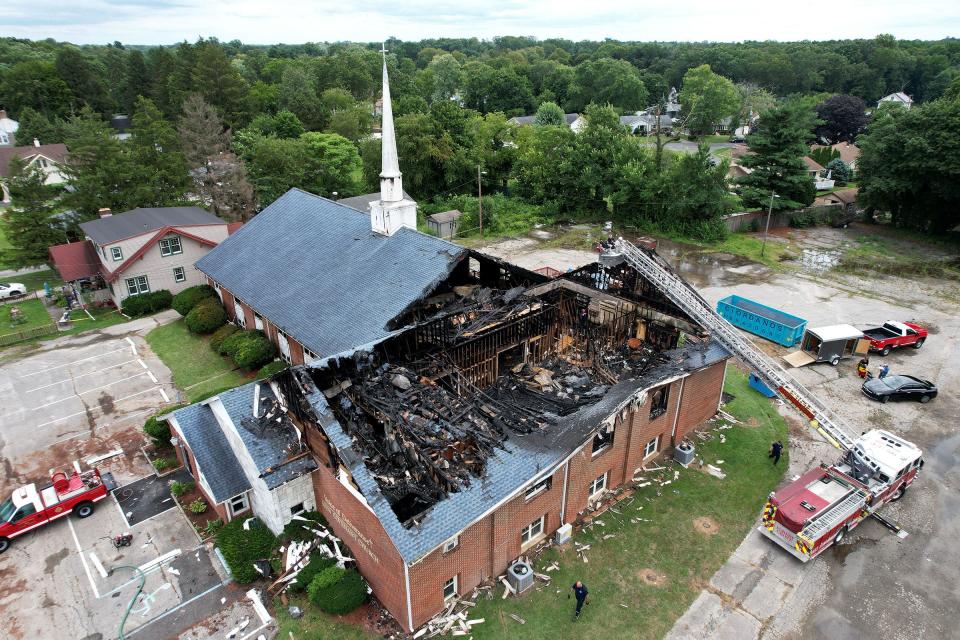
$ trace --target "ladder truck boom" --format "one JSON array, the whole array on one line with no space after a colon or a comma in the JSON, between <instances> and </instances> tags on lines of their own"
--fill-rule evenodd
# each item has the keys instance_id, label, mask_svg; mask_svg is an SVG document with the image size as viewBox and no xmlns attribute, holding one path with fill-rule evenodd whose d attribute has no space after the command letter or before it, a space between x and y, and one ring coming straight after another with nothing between
<instances>
[{"instance_id":1,"label":"ladder truck boom","mask_svg":"<svg viewBox=\"0 0 960 640\"><path fill-rule=\"evenodd\" d=\"M654 252L650 253L619 237L614 244L614 252L619 254L637 271L660 289L664 295L703 327L709 330L712 336L729 351L752 368L765 384L794 406L811 421L811 425L833 445L845 451L854 447L854 440L840 419L812 394L796 381L777 363L757 348L714 309L697 291L675 272L666 261Z\"/></svg>"}]
</instances>

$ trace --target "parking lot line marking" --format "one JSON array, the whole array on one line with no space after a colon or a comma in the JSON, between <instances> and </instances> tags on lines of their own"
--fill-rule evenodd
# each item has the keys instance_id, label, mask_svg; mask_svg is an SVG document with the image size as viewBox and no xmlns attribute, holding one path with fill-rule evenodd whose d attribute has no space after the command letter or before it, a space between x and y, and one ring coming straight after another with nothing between
<instances>
[{"instance_id":1,"label":"parking lot line marking","mask_svg":"<svg viewBox=\"0 0 960 640\"><path fill-rule=\"evenodd\" d=\"M153 373L148 370L147 374L151 380L154 384L158 384L159 382L158 380Z\"/></svg>"},{"instance_id":2,"label":"parking lot line marking","mask_svg":"<svg viewBox=\"0 0 960 640\"><path fill-rule=\"evenodd\" d=\"M86 414L86 411L81 411L37 425L34 428L38 429L73 417ZM114 400L114 403L151 392L155 390L155 386L151 388ZM57 442L74 438L79 436L72 436L66 437L56 441Z\"/></svg>"},{"instance_id":3,"label":"parking lot line marking","mask_svg":"<svg viewBox=\"0 0 960 640\"><path fill-rule=\"evenodd\" d=\"M214 591L223 587L222 582L215 585L172 608L164 612L158 616L146 622L140 626L128 632L125 632L125 636L129 637L158 621Z\"/></svg>"},{"instance_id":4,"label":"parking lot line marking","mask_svg":"<svg viewBox=\"0 0 960 640\"><path fill-rule=\"evenodd\" d=\"M40 409L72 399L77 396L80 396L95 391L106 388L125 381L146 375L150 372L142 372L131 376L120 379L110 383L79 392L75 394L59 400L53 401L43 405L32 407L35 410Z\"/></svg>"},{"instance_id":5,"label":"parking lot line marking","mask_svg":"<svg viewBox=\"0 0 960 640\"><path fill-rule=\"evenodd\" d=\"M144 370L148 369L148 367L145 362L141 359L139 359L137 360Z\"/></svg>"},{"instance_id":6,"label":"parking lot line marking","mask_svg":"<svg viewBox=\"0 0 960 640\"><path fill-rule=\"evenodd\" d=\"M54 366L34 372L26 373L20 375L21 378L32 376L58 369L89 360L100 358L105 355L125 350L126 349L123 347L109 351L100 353L96 355L59 365Z\"/></svg>"},{"instance_id":7,"label":"parking lot line marking","mask_svg":"<svg viewBox=\"0 0 960 640\"><path fill-rule=\"evenodd\" d=\"M112 492L111 495L120 514L127 530L131 528L129 523L123 510L117 498L115 493Z\"/></svg>"},{"instance_id":8,"label":"parking lot line marking","mask_svg":"<svg viewBox=\"0 0 960 640\"><path fill-rule=\"evenodd\" d=\"M77 535L71 520L68 519L67 522L79 555L92 589L96 598L99 599L100 595L97 588L79 542Z\"/></svg>"},{"instance_id":9,"label":"parking lot line marking","mask_svg":"<svg viewBox=\"0 0 960 640\"><path fill-rule=\"evenodd\" d=\"M92 372L77 375L72 378L62 380L24 391L24 393L28 393L60 384L67 382L71 382L74 379L92 375L114 368L122 366L136 360L132 359Z\"/></svg>"},{"instance_id":10,"label":"parking lot line marking","mask_svg":"<svg viewBox=\"0 0 960 640\"><path fill-rule=\"evenodd\" d=\"M103 579L107 579L108 575L106 570L99 559L93 551L89 551L88 554L92 563L99 573Z\"/></svg>"},{"instance_id":11,"label":"parking lot line marking","mask_svg":"<svg viewBox=\"0 0 960 640\"><path fill-rule=\"evenodd\" d=\"M136 346L132 339L129 336L124 339L129 343L132 352L134 356L138 356Z\"/></svg>"},{"instance_id":12,"label":"parking lot line marking","mask_svg":"<svg viewBox=\"0 0 960 640\"><path fill-rule=\"evenodd\" d=\"M159 391L164 401L165 402L169 404L170 400L164 389L160 386Z\"/></svg>"}]
</instances>

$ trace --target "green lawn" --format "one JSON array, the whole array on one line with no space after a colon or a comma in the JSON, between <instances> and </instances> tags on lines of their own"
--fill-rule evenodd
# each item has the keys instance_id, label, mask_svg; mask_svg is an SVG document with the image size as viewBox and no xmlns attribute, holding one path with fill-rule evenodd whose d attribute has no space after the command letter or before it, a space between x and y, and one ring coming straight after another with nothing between
<instances>
[{"instance_id":1,"label":"green lawn","mask_svg":"<svg viewBox=\"0 0 960 640\"><path fill-rule=\"evenodd\" d=\"M42 290L44 283L48 283L51 288L62 285L63 283L58 274L52 269L45 269L45 270L14 276L0 278L0 282L5 283L16 282L24 284L29 291Z\"/></svg>"},{"instance_id":2,"label":"green lawn","mask_svg":"<svg viewBox=\"0 0 960 640\"><path fill-rule=\"evenodd\" d=\"M27 330L46 325L54 324L41 299L30 298L14 303L0 306L0 335L14 333ZM11 319L11 310L15 307L19 309L25 322L14 324Z\"/></svg>"},{"instance_id":3,"label":"green lawn","mask_svg":"<svg viewBox=\"0 0 960 640\"><path fill-rule=\"evenodd\" d=\"M470 635L477 639L510 637L515 638L662 638L698 595L701 588L741 542L762 509L766 495L778 484L789 460L785 459L775 469L766 457L771 441L786 438L786 426L771 402L748 387L745 374L730 365L724 389L736 397L725 409L744 423L723 431L725 444L716 437L705 443L695 439L699 457L724 469L728 475L723 481L693 469L681 470L679 480L661 488L655 484L638 490L632 503L619 505L620 516L609 511L598 518L606 524L577 534L575 541L591 546L584 564L571 544L561 551L551 549L534 562L538 571L555 560L561 569L551 573L552 585L544 587L537 581L538 590L521 598L500 599L502 587L496 588L494 600L481 599L469 617L486 619L486 623L473 627ZM279 637L341 639L372 638L301 601L305 616L294 621L278 606ZM579 578L589 587L591 603L576 626L571 623L574 602L567 597L572 583ZM694 518L709 517L718 525L718 533L710 537L694 529ZM659 587L643 581L648 570L664 580ZM509 617L511 612L527 620L523 626ZM633 524L631 518L644 520ZM603 540L609 533L616 537Z\"/></svg>"},{"instance_id":4,"label":"green lawn","mask_svg":"<svg viewBox=\"0 0 960 640\"><path fill-rule=\"evenodd\" d=\"M209 348L208 338L191 333L186 327L184 321L180 320L154 329L147 334L146 339L153 350L172 372L175 385L184 392L187 402L193 402L206 397L216 391L236 387L250 380L242 370L237 368L230 360L215 353Z\"/></svg>"}]
</instances>

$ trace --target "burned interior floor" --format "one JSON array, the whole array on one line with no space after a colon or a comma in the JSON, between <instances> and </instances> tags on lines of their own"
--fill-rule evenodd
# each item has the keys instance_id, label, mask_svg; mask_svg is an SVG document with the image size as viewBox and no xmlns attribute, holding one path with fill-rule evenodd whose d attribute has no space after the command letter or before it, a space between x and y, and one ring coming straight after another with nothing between
<instances>
[{"instance_id":1,"label":"burned interior floor","mask_svg":"<svg viewBox=\"0 0 960 640\"><path fill-rule=\"evenodd\" d=\"M604 438L603 422L622 408L622 402L640 389L647 389L681 373L695 355L711 347L705 334L628 267L594 264L550 282L521 269L489 260L485 263L472 258L459 269L398 321L413 325L373 348L314 367L294 374L303 395L315 386L403 527L417 526L436 504L482 480L493 455L510 455L507 444L554 448L574 447L588 437Z\"/></svg>"}]
</instances>

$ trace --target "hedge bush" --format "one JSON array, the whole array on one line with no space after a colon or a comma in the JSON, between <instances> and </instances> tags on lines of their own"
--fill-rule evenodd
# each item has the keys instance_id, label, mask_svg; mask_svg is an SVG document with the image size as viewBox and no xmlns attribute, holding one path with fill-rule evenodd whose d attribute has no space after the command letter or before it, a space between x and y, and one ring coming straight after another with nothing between
<instances>
[{"instance_id":1,"label":"hedge bush","mask_svg":"<svg viewBox=\"0 0 960 640\"><path fill-rule=\"evenodd\" d=\"M277 353L274 344L264 335L258 331L243 332L245 337L236 348L233 358L237 365L248 370L256 370L273 360Z\"/></svg>"},{"instance_id":2,"label":"hedge bush","mask_svg":"<svg viewBox=\"0 0 960 640\"><path fill-rule=\"evenodd\" d=\"M145 433L152 438L154 445L158 447L162 447L168 445L171 437L171 433L170 428L167 422L157 420L161 414L157 414L147 419L143 428Z\"/></svg>"},{"instance_id":3,"label":"hedge bush","mask_svg":"<svg viewBox=\"0 0 960 640\"><path fill-rule=\"evenodd\" d=\"M234 358L241 344L246 338L246 332L242 331L238 330L232 333L221 342L218 352L222 355Z\"/></svg>"},{"instance_id":4,"label":"hedge bush","mask_svg":"<svg viewBox=\"0 0 960 640\"><path fill-rule=\"evenodd\" d=\"M248 518L240 517L224 525L216 534L216 542L222 553L236 582L240 584L247 584L261 576L253 567L253 563L257 560L268 559L272 553L277 540L272 532L261 521L254 519L249 526L249 530L244 530L243 523Z\"/></svg>"},{"instance_id":5,"label":"hedge bush","mask_svg":"<svg viewBox=\"0 0 960 640\"><path fill-rule=\"evenodd\" d=\"M209 341L210 348L215 352L222 355L221 348L222 344L225 340L239 331L239 327L232 324L225 324L215 331L212 335Z\"/></svg>"},{"instance_id":6,"label":"hedge bush","mask_svg":"<svg viewBox=\"0 0 960 640\"><path fill-rule=\"evenodd\" d=\"M172 306L181 316L185 316L199 303L207 298L216 297L216 293L214 289L208 285L198 285L185 289L172 298Z\"/></svg>"},{"instance_id":7,"label":"hedge bush","mask_svg":"<svg viewBox=\"0 0 960 640\"><path fill-rule=\"evenodd\" d=\"M301 592L305 591L317 575L330 567L335 565L336 561L332 558L323 555L318 552L314 552L310 556L308 563L300 571L297 575L295 581L289 584L288 590L292 592Z\"/></svg>"},{"instance_id":8,"label":"hedge bush","mask_svg":"<svg viewBox=\"0 0 960 640\"><path fill-rule=\"evenodd\" d=\"M258 372L257 377L261 379L274 375L286 369L289 365L283 360L275 360L262 367Z\"/></svg>"},{"instance_id":9,"label":"hedge bush","mask_svg":"<svg viewBox=\"0 0 960 640\"><path fill-rule=\"evenodd\" d=\"M358 572L352 569L346 570L334 565L326 568L314 577L307 588L309 599L323 611L327 613L341 615L351 612L367 600L367 585Z\"/></svg>"},{"instance_id":10,"label":"hedge bush","mask_svg":"<svg viewBox=\"0 0 960 640\"><path fill-rule=\"evenodd\" d=\"M208 298L199 303L186 315L185 320L186 326L191 332L201 334L209 334L225 324L227 320L227 314L217 298Z\"/></svg>"},{"instance_id":11,"label":"hedge bush","mask_svg":"<svg viewBox=\"0 0 960 640\"><path fill-rule=\"evenodd\" d=\"M170 308L173 298L171 292L167 290L159 290L153 292L140 294L126 298L122 303L122 312L127 315L133 317L138 317L164 310Z\"/></svg>"},{"instance_id":12,"label":"hedge bush","mask_svg":"<svg viewBox=\"0 0 960 640\"><path fill-rule=\"evenodd\" d=\"M293 519L285 525L282 534L283 541L293 541L306 542L315 539L315 534L310 530L318 524L323 527L328 527L327 522L323 515L316 511L305 511L298 515L306 520Z\"/></svg>"}]
</instances>

